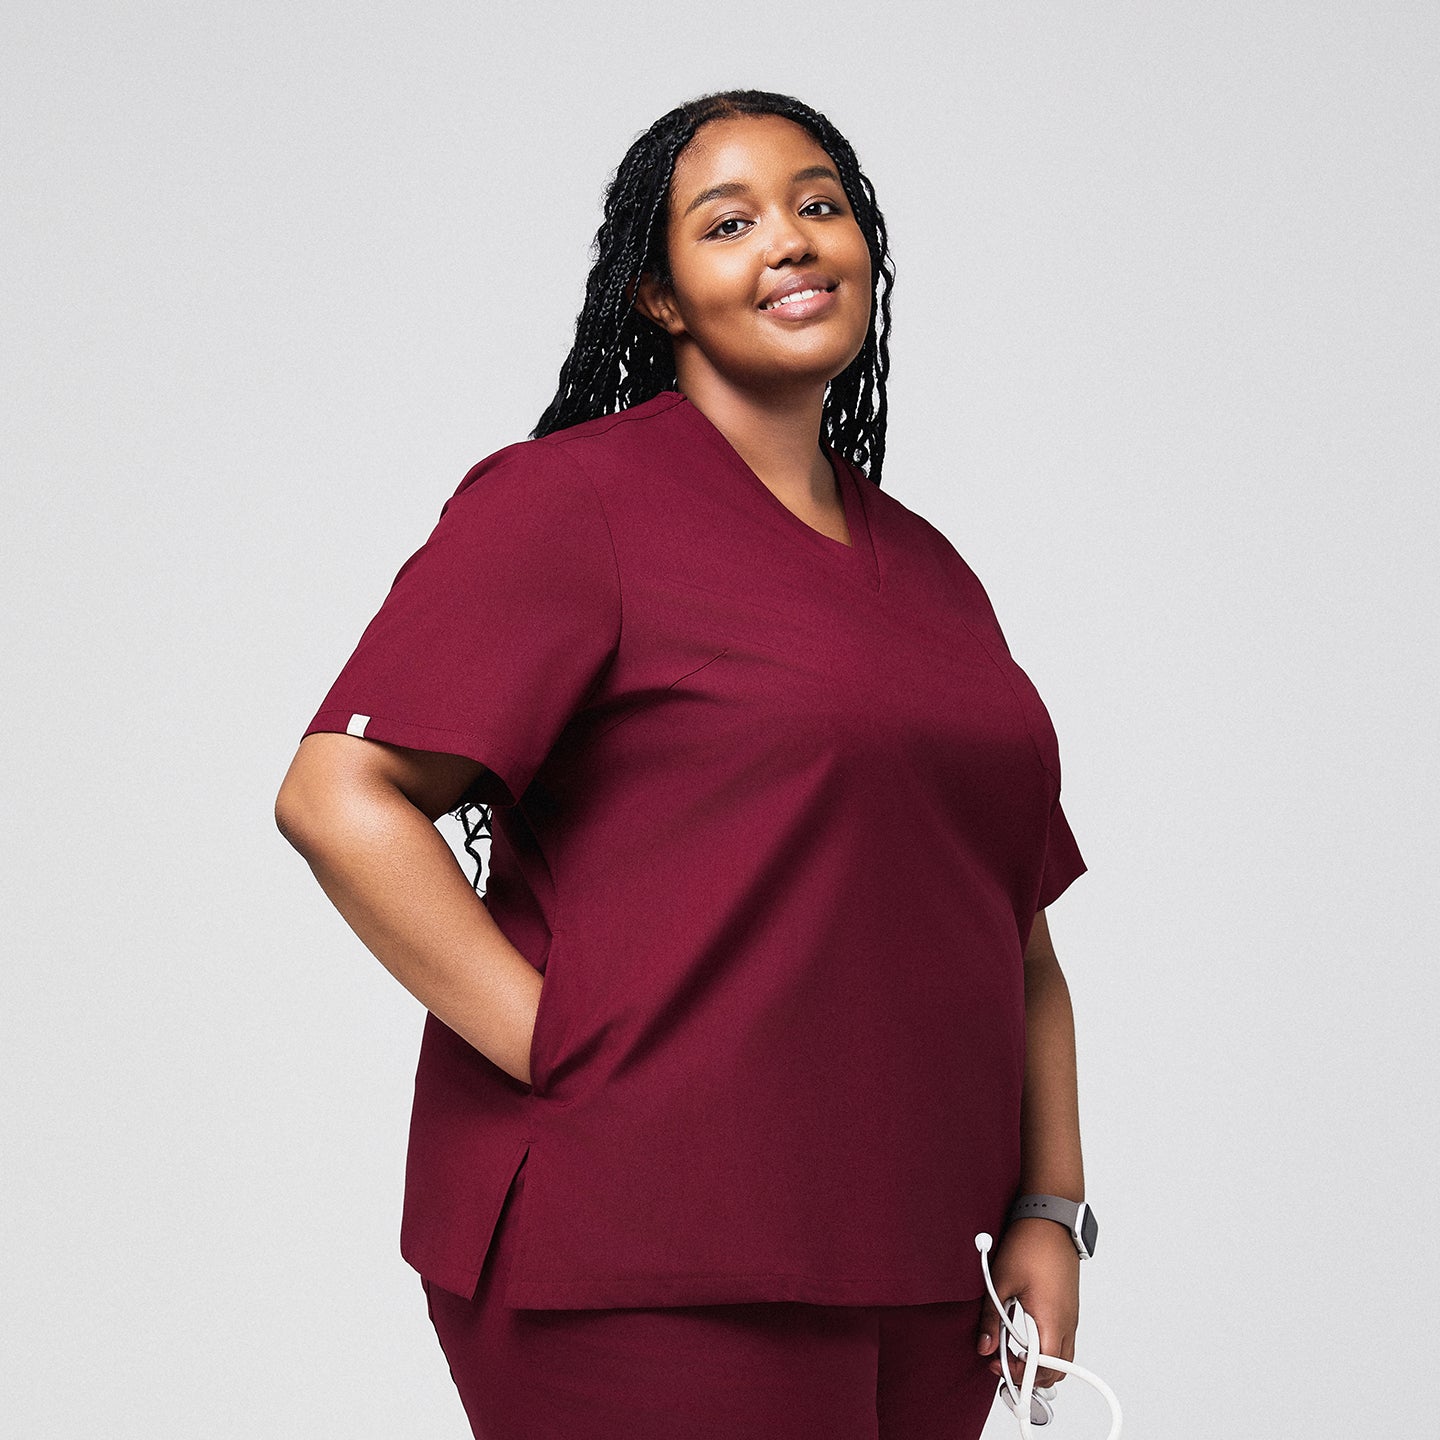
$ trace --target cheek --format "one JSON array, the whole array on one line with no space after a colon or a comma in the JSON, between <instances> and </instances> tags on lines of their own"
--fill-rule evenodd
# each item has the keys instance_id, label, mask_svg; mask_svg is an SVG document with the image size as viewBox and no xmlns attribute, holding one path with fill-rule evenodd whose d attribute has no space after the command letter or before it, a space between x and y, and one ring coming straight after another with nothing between
<instances>
[{"instance_id":1,"label":"cheek","mask_svg":"<svg viewBox=\"0 0 1440 1440\"><path fill-rule=\"evenodd\" d=\"M863 233L857 230L854 237L853 260L855 270L860 277L860 283L868 290L873 290L873 269Z\"/></svg>"},{"instance_id":2,"label":"cheek","mask_svg":"<svg viewBox=\"0 0 1440 1440\"><path fill-rule=\"evenodd\" d=\"M708 319L717 318L722 314L733 314L735 307L748 305L753 287L753 274L740 260L722 256L708 257L703 264L691 263L676 278L682 313L690 322L703 327Z\"/></svg>"},{"instance_id":3,"label":"cheek","mask_svg":"<svg viewBox=\"0 0 1440 1440\"><path fill-rule=\"evenodd\" d=\"M863 318L862 325L868 329L871 312L874 306L873 268L870 261L868 250L861 235L859 242L859 252L855 260L856 288L860 293L861 303L858 308Z\"/></svg>"}]
</instances>

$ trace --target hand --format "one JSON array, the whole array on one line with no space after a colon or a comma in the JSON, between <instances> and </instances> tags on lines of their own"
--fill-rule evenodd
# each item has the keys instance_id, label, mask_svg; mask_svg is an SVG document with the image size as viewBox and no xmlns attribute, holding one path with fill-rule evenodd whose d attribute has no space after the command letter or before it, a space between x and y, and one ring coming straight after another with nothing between
<instances>
[{"instance_id":1,"label":"hand","mask_svg":"<svg viewBox=\"0 0 1440 1440\"><path fill-rule=\"evenodd\" d=\"M989 1256L992 1283L1003 1303L1015 1296L1038 1326L1041 1352L1064 1360L1073 1361L1075 1332L1078 1326L1080 1257L1068 1232L1053 1221L1035 1216L1012 1221ZM1002 1374L998 1343L1003 1336L1012 1379L1018 1386L1025 1362L1007 1349L1010 1336L987 1293L977 1337L978 1354L995 1354L988 1368L999 1378ZM1037 1387L1054 1385L1064 1378L1064 1373L1041 1365L1034 1380Z\"/></svg>"}]
</instances>

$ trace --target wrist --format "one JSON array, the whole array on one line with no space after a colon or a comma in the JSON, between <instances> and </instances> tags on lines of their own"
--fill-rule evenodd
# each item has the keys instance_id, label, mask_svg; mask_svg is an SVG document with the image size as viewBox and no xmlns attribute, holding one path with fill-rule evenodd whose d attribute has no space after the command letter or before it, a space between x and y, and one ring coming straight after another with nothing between
<instances>
[{"instance_id":1,"label":"wrist","mask_svg":"<svg viewBox=\"0 0 1440 1440\"><path fill-rule=\"evenodd\" d=\"M1085 1200L1048 1192L1025 1192L1018 1195L1012 1203L1007 1218L1007 1225L1023 1219L1039 1219L1063 1228L1069 1237L1078 1256L1082 1259L1094 1257L1098 1228L1094 1213Z\"/></svg>"}]
</instances>

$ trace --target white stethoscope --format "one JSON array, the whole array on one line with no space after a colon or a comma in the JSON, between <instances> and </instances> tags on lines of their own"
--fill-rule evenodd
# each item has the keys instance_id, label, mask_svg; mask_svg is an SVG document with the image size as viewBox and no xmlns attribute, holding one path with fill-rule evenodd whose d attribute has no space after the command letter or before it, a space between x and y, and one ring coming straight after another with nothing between
<instances>
[{"instance_id":1,"label":"white stethoscope","mask_svg":"<svg viewBox=\"0 0 1440 1440\"><path fill-rule=\"evenodd\" d=\"M1106 1440L1119 1440L1122 1420L1121 1407L1112 1390L1098 1376L1077 1364L1041 1352L1037 1322L1023 1310L1018 1298L1012 1296L1008 1315L994 1289L986 1257L994 1242L987 1232L979 1232L974 1240L980 1253L987 1291L1010 1337L1003 1336L997 1354L1001 1359L1002 1377L996 1392L1017 1417L1022 1436L1029 1440L1035 1427L1047 1425L1053 1418L1054 1412L1050 1402L1054 1398L1055 1386L1035 1388L1034 1379L1041 1362L1050 1368L1077 1375L1102 1393L1110 1408L1113 1423ZM1024 1355L1022 1378L1018 1389L1011 1377L1009 1360L1005 1353L1007 1342L1016 1355Z\"/></svg>"}]
</instances>

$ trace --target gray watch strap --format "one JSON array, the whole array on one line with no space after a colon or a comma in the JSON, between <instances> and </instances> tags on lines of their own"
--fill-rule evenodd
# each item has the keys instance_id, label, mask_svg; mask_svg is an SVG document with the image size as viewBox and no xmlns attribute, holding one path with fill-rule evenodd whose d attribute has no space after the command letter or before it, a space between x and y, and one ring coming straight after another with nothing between
<instances>
[{"instance_id":1,"label":"gray watch strap","mask_svg":"<svg viewBox=\"0 0 1440 1440\"><path fill-rule=\"evenodd\" d=\"M1069 1232L1081 1258L1093 1258L1095 1237L1098 1229L1093 1214L1085 1200L1078 1202L1057 1196L1045 1194L1029 1194L1018 1198L1011 1207L1006 1223L1023 1218L1046 1218L1063 1225Z\"/></svg>"}]
</instances>

